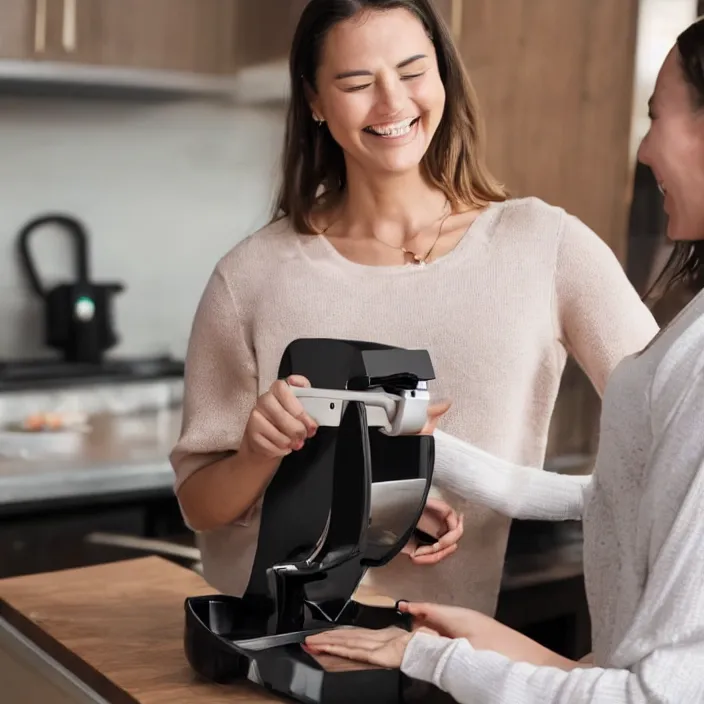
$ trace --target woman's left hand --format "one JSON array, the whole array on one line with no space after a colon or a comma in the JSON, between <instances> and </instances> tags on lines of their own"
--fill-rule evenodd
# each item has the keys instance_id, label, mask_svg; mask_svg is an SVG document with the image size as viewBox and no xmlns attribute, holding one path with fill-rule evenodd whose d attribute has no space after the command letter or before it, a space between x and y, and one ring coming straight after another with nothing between
<instances>
[{"instance_id":1,"label":"woman's left hand","mask_svg":"<svg viewBox=\"0 0 704 704\"><path fill-rule=\"evenodd\" d=\"M458 543L463 534L463 517L442 500L430 498L426 502L422 516L418 523L417 528L428 534L438 538L433 544L420 546L415 538L411 539L401 551L409 556L412 562L419 565L430 565L435 564L448 557L456 551Z\"/></svg>"},{"instance_id":2,"label":"woman's left hand","mask_svg":"<svg viewBox=\"0 0 704 704\"><path fill-rule=\"evenodd\" d=\"M578 664L553 652L522 634L488 616L469 609L444 605L400 602L400 610L413 616L414 630L410 633L399 628L393 627L377 630L354 628L337 629L317 634L306 639L306 647L313 654L324 653L388 668L400 668L407 647L415 632L423 632L452 639L465 638L475 649L497 652L516 662L524 662L539 666L552 666L568 671L579 666L589 668L588 664Z\"/></svg>"},{"instance_id":3,"label":"woman's left hand","mask_svg":"<svg viewBox=\"0 0 704 704\"><path fill-rule=\"evenodd\" d=\"M414 633L395 627L389 627L377 630L357 628L342 628L328 631L311 636L306 639L304 648L313 655L320 654L326 654L391 669L400 669L407 646ZM433 633L427 629L421 629L429 633Z\"/></svg>"}]
</instances>

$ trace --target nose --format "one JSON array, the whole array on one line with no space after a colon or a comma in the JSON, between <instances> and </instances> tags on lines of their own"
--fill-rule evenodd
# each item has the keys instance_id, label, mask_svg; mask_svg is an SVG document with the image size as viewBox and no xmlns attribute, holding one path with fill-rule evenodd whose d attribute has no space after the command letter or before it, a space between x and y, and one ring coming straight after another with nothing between
<instances>
[{"instance_id":1,"label":"nose","mask_svg":"<svg viewBox=\"0 0 704 704\"><path fill-rule=\"evenodd\" d=\"M391 116L397 114L402 110L406 96L405 88L402 82L398 76L390 76L379 82L378 104L384 114Z\"/></svg>"}]
</instances>

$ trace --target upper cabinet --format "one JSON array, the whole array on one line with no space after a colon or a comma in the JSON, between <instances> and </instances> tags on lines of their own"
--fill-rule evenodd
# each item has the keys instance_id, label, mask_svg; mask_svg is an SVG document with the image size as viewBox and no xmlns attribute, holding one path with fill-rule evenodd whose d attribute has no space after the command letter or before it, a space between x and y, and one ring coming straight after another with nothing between
<instances>
[{"instance_id":1,"label":"upper cabinet","mask_svg":"<svg viewBox=\"0 0 704 704\"><path fill-rule=\"evenodd\" d=\"M284 60L288 58L297 23L308 0L236 0L236 11L234 53L237 66L241 68Z\"/></svg>"},{"instance_id":2,"label":"upper cabinet","mask_svg":"<svg viewBox=\"0 0 704 704\"><path fill-rule=\"evenodd\" d=\"M207 74L222 74L231 72L234 68L233 55L234 6L232 0L47 0L63 7L58 60L102 66L126 67Z\"/></svg>"},{"instance_id":3,"label":"upper cabinet","mask_svg":"<svg viewBox=\"0 0 704 704\"><path fill-rule=\"evenodd\" d=\"M287 81L283 65L288 56L295 29L307 0L0 0L0 82L15 81L45 84L62 83L111 88L224 93L238 96L256 95L263 100L285 98ZM463 0L435 0L438 9L455 35L459 33Z\"/></svg>"},{"instance_id":4,"label":"upper cabinet","mask_svg":"<svg viewBox=\"0 0 704 704\"><path fill-rule=\"evenodd\" d=\"M176 92L227 93L230 88L228 80L236 71L235 38L237 0L0 0L0 81L42 85L64 83L77 87Z\"/></svg>"},{"instance_id":5,"label":"upper cabinet","mask_svg":"<svg viewBox=\"0 0 704 704\"><path fill-rule=\"evenodd\" d=\"M40 55L45 47L46 10L42 9L40 0L0 0L0 59L24 59Z\"/></svg>"}]
</instances>

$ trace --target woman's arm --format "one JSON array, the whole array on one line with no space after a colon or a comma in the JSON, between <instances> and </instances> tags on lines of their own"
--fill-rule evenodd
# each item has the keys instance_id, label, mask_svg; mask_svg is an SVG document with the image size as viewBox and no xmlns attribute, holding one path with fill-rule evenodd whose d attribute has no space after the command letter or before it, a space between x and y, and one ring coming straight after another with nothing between
<instances>
[{"instance_id":1,"label":"woman's arm","mask_svg":"<svg viewBox=\"0 0 704 704\"><path fill-rule=\"evenodd\" d=\"M491 704L669 704L704 701L704 523L701 517L704 501L704 371L700 368L695 376L689 375L678 392L671 377L663 388L663 395L678 396L674 402L658 403L653 413L654 439L643 481L656 504L653 512L648 497L643 510L650 513L647 574L644 590L626 632L609 657L619 666L564 669L537 666L514 661L496 652L475 650L467 640L450 640L418 633L413 636L405 652L402 669L411 677L432 682L452 695L459 703L480 702Z\"/></svg>"},{"instance_id":2,"label":"woman's arm","mask_svg":"<svg viewBox=\"0 0 704 704\"><path fill-rule=\"evenodd\" d=\"M485 505L511 518L543 520L577 520L581 518L586 494L591 484L591 476L565 476L535 468L518 466L498 458L448 434L438 430L434 432L435 444L434 482L440 489L445 489L468 500Z\"/></svg>"},{"instance_id":3,"label":"woman's arm","mask_svg":"<svg viewBox=\"0 0 704 704\"><path fill-rule=\"evenodd\" d=\"M196 312L187 352L184 386L183 423L180 437L170 457L176 476L175 489L185 520L191 528L198 531L215 529L242 518L257 500L278 467L278 461L254 461L244 453L237 453L250 414L257 400L257 365L236 300L218 265L208 281Z\"/></svg>"},{"instance_id":4,"label":"woman's arm","mask_svg":"<svg viewBox=\"0 0 704 704\"><path fill-rule=\"evenodd\" d=\"M606 243L576 217L563 212L555 268L554 296L556 334L566 349L577 361L601 396L612 371L624 357L640 351L652 340L659 328L652 314L642 301L628 279L620 263Z\"/></svg>"}]
</instances>

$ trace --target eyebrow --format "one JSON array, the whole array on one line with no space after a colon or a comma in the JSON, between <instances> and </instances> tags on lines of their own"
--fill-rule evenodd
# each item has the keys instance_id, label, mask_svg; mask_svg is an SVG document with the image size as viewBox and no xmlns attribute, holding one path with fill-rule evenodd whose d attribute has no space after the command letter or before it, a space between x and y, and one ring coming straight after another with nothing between
<instances>
[{"instance_id":1,"label":"eyebrow","mask_svg":"<svg viewBox=\"0 0 704 704\"><path fill-rule=\"evenodd\" d=\"M340 73L335 76L335 80L339 80L348 78L373 75L372 72L364 70L354 70L351 71ZM406 59L397 64L395 68L399 69L403 68L419 60L428 57L424 54L417 54Z\"/></svg>"}]
</instances>

